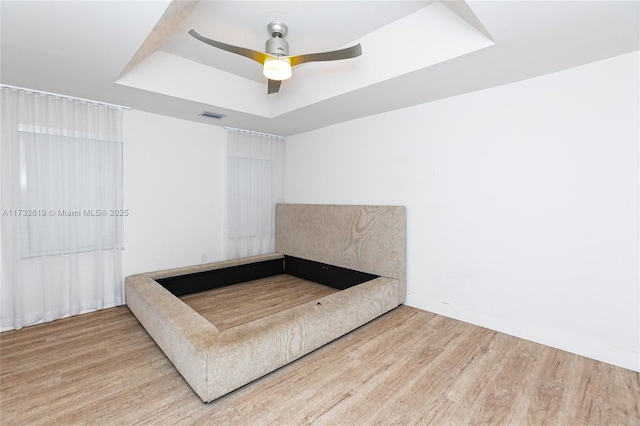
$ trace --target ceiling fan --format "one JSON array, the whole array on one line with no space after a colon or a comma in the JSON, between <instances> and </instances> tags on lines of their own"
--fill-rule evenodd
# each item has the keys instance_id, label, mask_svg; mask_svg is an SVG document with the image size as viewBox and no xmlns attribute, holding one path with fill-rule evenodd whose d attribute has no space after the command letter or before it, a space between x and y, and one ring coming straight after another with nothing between
<instances>
[{"instance_id":1,"label":"ceiling fan","mask_svg":"<svg viewBox=\"0 0 640 426\"><path fill-rule=\"evenodd\" d=\"M362 50L360 44L343 49L327 52L289 56L289 43L284 39L289 29L284 23L275 21L268 24L267 29L271 37L266 42L265 53L246 48L239 47L227 44L204 37L192 29L189 34L200 41L220 49L246 57L263 65L263 75L268 78L268 94L277 93L283 80L290 78L292 74L292 67L308 62L337 60L353 58L362 55Z\"/></svg>"}]
</instances>

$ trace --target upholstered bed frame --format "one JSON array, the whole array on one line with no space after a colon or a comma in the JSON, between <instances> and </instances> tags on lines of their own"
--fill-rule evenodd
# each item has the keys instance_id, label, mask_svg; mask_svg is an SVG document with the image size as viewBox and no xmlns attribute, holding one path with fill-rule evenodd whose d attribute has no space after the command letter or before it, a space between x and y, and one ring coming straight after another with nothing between
<instances>
[{"instance_id":1,"label":"upholstered bed frame","mask_svg":"<svg viewBox=\"0 0 640 426\"><path fill-rule=\"evenodd\" d=\"M278 204L276 208L276 253L129 276L124 280L127 305L172 363L203 401L209 402L254 380L324 345L402 304L405 300L406 260L406 215L404 206L365 206ZM260 319L221 331L177 297L184 279L196 277L198 283L216 280L216 272L236 271L254 264L267 265L286 263L289 258L312 263L299 269L303 271L312 270L330 281L338 269L370 274L363 283L343 286L341 291Z\"/></svg>"}]
</instances>

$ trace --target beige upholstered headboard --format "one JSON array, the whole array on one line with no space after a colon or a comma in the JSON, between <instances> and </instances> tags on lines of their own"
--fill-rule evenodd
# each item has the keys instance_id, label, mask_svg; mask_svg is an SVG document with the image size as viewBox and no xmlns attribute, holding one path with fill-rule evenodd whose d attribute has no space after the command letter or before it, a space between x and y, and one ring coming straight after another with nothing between
<instances>
[{"instance_id":1,"label":"beige upholstered headboard","mask_svg":"<svg viewBox=\"0 0 640 426\"><path fill-rule=\"evenodd\" d=\"M404 303L406 296L406 208L402 206L276 204L276 252L283 254L347 268L386 277L397 279L399 284L399 304Z\"/></svg>"}]
</instances>

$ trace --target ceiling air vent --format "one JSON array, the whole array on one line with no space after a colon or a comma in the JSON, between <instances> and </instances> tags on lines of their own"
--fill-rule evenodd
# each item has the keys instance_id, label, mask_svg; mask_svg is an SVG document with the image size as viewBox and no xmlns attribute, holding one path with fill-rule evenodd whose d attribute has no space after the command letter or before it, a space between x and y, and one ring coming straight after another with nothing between
<instances>
[{"instance_id":1,"label":"ceiling air vent","mask_svg":"<svg viewBox=\"0 0 640 426\"><path fill-rule=\"evenodd\" d=\"M217 113L205 111L199 115L210 118L219 119L220 119L226 116L225 115Z\"/></svg>"}]
</instances>

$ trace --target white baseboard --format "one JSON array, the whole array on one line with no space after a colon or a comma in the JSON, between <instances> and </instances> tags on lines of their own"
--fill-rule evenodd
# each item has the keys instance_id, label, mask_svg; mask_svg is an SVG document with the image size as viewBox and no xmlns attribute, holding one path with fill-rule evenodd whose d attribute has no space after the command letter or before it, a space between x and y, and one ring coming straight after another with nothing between
<instances>
[{"instance_id":1,"label":"white baseboard","mask_svg":"<svg viewBox=\"0 0 640 426\"><path fill-rule=\"evenodd\" d=\"M626 349L612 346L590 338L514 319L504 318L481 312L475 311L463 306L458 306L436 301L429 300L414 294L407 294L406 305L476 325L555 348L638 372L640 372L640 353Z\"/></svg>"}]
</instances>

